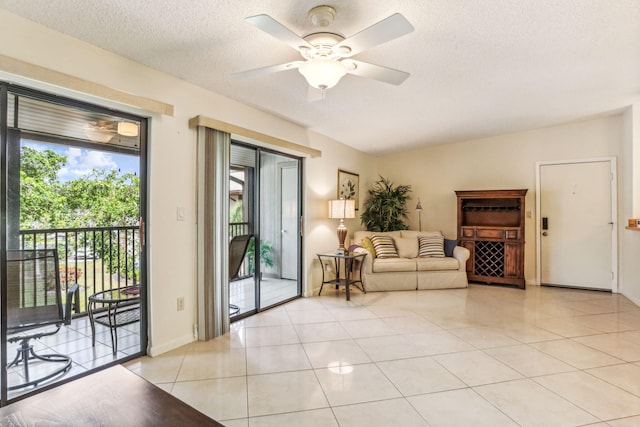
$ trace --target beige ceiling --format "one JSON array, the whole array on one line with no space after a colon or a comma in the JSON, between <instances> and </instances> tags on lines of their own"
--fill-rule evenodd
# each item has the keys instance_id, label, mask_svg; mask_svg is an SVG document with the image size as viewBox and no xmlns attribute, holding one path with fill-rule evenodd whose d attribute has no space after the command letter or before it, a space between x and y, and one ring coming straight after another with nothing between
<instances>
[{"instance_id":1,"label":"beige ceiling","mask_svg":"<svg viewBox=\"0 0 640 427\"><path fill-rule=\"evenodd\" d=\"M0 0L1 8L152 67L302 125L365 152L375 154L543 127L614 112L640 98L640 0L307 0ZM266 13L300 36L317 31L306 19L308 9L324 3L336 8L338 16L328 30L347 37L398 11L414 25L415 32L353 56L357 59L405 71L412 75L399 87L350 75L345 76L336 87L329 90L324 101L308 102L306 80L295 70L240 80L230 77L235 72L301 59L293 49L242 20L246 17Z\"/></svg>"}]
</instances>

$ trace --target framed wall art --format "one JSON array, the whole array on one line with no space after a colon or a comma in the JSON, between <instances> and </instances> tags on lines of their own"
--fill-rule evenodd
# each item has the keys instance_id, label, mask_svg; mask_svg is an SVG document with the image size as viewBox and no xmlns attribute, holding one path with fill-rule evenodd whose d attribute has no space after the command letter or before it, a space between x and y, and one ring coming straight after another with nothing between
<instances>
[{"instance_id":1,"label":"framed wall art","mask_svg":"<svg viewBox=\"0 0 640 427\"><path fill-rule=\"evenodd\" d=\"M359 210L359 175L354 173L338 169L337 192L337 198L350 199L355 199L355 210Z\"/></svg>"}]
</instances>

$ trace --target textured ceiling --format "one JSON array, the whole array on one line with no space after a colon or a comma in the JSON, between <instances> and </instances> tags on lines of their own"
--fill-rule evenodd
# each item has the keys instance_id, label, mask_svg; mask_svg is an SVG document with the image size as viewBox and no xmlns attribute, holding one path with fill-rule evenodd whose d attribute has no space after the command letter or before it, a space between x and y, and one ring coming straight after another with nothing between
<instances>
[{"instance_id":1,"label":"textured ceiling","mask_svg":"<svg viewBox=\"0 0 640 427\"><path fill-rule=\"evenodd\" d=\"M1 8L136 61L299 124L365 152L376 154L549 126L616 111L640 96L640 0L332 0L203 0L0 0ZM415 32L355 55L355 59L407 71L412 75L399 87L348 74L319 102L308 102L306 80L294 70L240 80L230 77L236 72L300 59L294 50L242 20L264 12L301 36L317 31L305 18L309 9L322 3L334 6L339 15L327 30L349 36L398 11L415 27Z\"/></svg>"}]
</instances>

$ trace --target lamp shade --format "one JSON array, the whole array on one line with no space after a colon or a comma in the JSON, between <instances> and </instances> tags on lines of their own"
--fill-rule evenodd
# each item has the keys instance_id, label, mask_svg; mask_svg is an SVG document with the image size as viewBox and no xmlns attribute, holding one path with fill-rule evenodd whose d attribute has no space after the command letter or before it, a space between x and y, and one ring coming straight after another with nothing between
<instances>
[{"instance_id":1,"label":"lamp shade","mask_svg":"<svg viewBox=\"0 0 640 427\"><path fill-rule=\"evenodd\" d=\"M334 219L355 218L355 200L351 199L341 199L337 200L329 200L329 218Z\"/></svg>"},{"instance_id":2,"label":"lamp shade","mask_svg":"<svg viewBox=\"0 0 640 427\"><path fill-rule=\"evenodd\" d=\"M310 85L318 89L325 90L336 85L339 81L347 72L346 66L339 61L327 59L313 59L305 62L298 67L299 72L302 74Z\"/></svg>"}]
</instances>

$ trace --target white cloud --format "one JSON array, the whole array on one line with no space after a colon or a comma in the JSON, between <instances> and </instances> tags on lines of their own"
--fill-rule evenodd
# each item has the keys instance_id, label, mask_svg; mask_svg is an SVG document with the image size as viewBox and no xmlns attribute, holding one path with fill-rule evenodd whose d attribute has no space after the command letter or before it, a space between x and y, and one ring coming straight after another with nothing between
<instances>
[{"instance_id":1,"label":"white cloud","mask_svg":"<svg viewBox=\"0 0 640 427\"><path fill-rule=\"evenodd\" d=\"M88 150L72 147L68 147L63 154L67 157L67 161L66 165L62 167L58 174L59 179L64 181L76 179L80 177L88 175L92 169L118 169L118 165L110 154L100 151Z\"/></svg>"}]
</instances>

